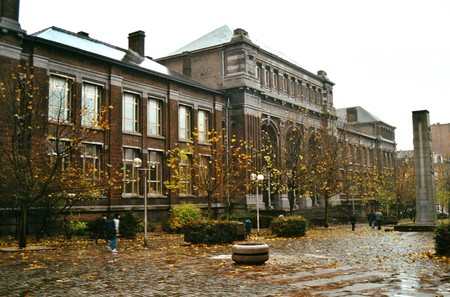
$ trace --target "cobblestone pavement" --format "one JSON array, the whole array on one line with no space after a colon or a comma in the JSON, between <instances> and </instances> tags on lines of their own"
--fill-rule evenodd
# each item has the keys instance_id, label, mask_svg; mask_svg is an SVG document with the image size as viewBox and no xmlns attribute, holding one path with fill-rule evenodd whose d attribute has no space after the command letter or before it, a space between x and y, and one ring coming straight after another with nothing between
<instances>
[{"instance_id":1,"label":"cobblestone pavement","mask_svg":"<svg viewBox=\"0 0 450 297\"><path fill-rule=\"evenodd\" d=\"M256 266L236 265L231 259L231 245L216 246L190 245L184 243L182 236L150 233L148 247L143 248L140 241L121 240L118 245L119 253L115 255L107 251L104 245L96 245L88 240L57 244L55 250L0 253L0 296L450 296L450 262L434 259L431 255L434 243L432 233L398 232L379 231L360 225L353 233L348 225L326 229L309 230L306 237L294 239L279 239L268 235L250 239L267 243L270 247L270 260L264 265Z\"/></svg>"}]
</instances>

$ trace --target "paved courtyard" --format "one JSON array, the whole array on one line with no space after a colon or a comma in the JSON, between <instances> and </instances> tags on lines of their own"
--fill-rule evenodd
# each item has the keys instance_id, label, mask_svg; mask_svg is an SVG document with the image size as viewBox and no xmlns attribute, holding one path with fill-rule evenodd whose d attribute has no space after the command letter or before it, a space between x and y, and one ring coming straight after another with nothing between
<instances>
[{"instance_id":1,"label":"paved courtyard","mask_svg":"<svg viewBox=\"0 0 450 297\"><path fill-rule=\"evenodd\" d=\"M71 242L40 242L41 245L54 245L54 250L12 252L0 252L0 296L296 296L450 296L450 261L433 258L434 246L433 233L400 232L371 230L368 226L358 225L354 233L349 226L339 226L326 229L309 230L306 237L294 239L279 239L263 231L260 237L252 237L251 240L265 242L270 246L270 260L264 265L256 266L236 265L231 259L231 245L210 246L185 244L182 236L157 233L149 233L149 246L144 248L141 240L120 240L118 247L119 253L115 255L107 251L103 244L95 245L91 240L78 240Z\"/></svg>"}]
</instances>

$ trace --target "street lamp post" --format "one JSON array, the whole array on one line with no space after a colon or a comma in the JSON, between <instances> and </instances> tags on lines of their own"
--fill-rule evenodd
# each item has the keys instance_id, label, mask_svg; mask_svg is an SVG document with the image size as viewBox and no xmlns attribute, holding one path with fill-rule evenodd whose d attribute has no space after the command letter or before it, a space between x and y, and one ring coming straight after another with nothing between
<instances>
[{"instance_id":1,"label":"street lamp post","mask_svg":"<svg viewBox=\"0 0 450 297\"><path fill-rule=\"evenodd\" d=\"M260 225L259 224L259 188L258 183L263 180L264 180L264 175L260 174L257 175L254 173L251 174L251 179L252 181L256 181L256 202L257 220L257 236L259 236Z\"/></svg>"},{"instance_id":2,"label":"street lamp post","mask_svg":"<svg viewBox=\"0 0 450 297\"><path fill-rule=\"evenodd\" d=\"M151 169L145 168L141 168L142 166L142 160L139 158L134 158L132 162L134 167L138 169L138 171L144 171L145 175L144 180L144 246L148 246L147 235L148 224L147 221L147 198L148 194L147 193L147 171Z\"/></svg>"}]
</instances>

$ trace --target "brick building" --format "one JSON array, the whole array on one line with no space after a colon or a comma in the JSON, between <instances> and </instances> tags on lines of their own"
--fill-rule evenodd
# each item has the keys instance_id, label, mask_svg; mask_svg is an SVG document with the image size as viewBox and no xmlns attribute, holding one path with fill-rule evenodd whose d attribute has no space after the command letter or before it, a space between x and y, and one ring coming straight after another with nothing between
<instances>
[{"instance_id":1,"label":"brick building","mask_svg":"<svg viewBox=\"0 0 450 297\"><path fill-rule=\"evenodd\" d=\"M139 31L128 34L129 48L124 49L93 39L85 32L72 33L54 26L30 35L18 24L19 0L1 1L0 14L0 60L2 65L10 67L19 63L31 65L44 96L50 99L46 108L47 120L51 123L57 117L70 125L96 130L94 136L83 144L83 153L80 157L104 169L110 164L123 169L122 185L101 197L89 208L94 211L143 209L143 182L138 179L139 172L131 163L136 158L142 159L149 173L148 178L149 209L156 215L164 215L171 206L196 196L191 187L183 197L164 188L163 181L171 178L166 156L167 151L182 143L190 142L192 132L222 131L252 143L260 150L263 146L272 148L276 164L281 163L286 145L296 126L304 130L347 129L350 135L348 144L358 158L368 164L379 162L381 167L389 167L395 152L394 127L385 124L378 126L361 122L361 110L356 110L357 119L342 121L336 112L333 101L333 84L324 70L313 73L301 67L280 53L254 43L243 29L232 30L225 26L179 50L172 55L155 61L145 56L144 39L146 33ZM264 193L275 208L286 209L288 193L273 192L270 188ZM102 109L109 123L109 129L90 125L91 121L99 117ZM253 165L253 172L267 170L267 164L260 160ZM310 198L305 197L302 206L311 206ZM225 206L219 201L214 207L222 210ZM197 151L204 144L195 142ZM78 116L82 110L89 111L82 116ZM353 110L346 110L350 116Z\"/></svg>"},{"instance_id":2,"label":"brick building","mask_svg":"<svg viewBox=\"0 0 450 297\"><path fill-rule=\"evenodd\" d=\"M450 156L450 124L445 124L435 123L437 124L432 124L430 125L432 137L432 145L433 151L448 159Z\"/></svg>"},{"instance_id":3,"label":"brick building","mask_svg":"<svg viewBox=\"0 0 450 297\"><path fill-rule=\"evenodd\" d=\"M227 98L230 127L230 132L252 142L261 149L264 142L273 149L276 159L274 163L279 165L285 157L286 146L293 131L298 127L302 130L322 130L334 127L347 132L349 150L353 150L355 158L353 167L360 165L375 164L382 168L393 168L396 147L395 138L395 127L385 123L360 107L343 109L337 113L334 104L333 88L334 84L323 70L313 73L301 67L282 53L252 41L248 33L242 29L231 30L226 26L222 26L174 52L169 56L157 59L157 61L176 71L213 88L220 89ZM265 193L277 208L285 208L288 193L274 193ZM262 161L257 170L267 171L267 165ZM310 201L300 203L304 206L310 205Z\"/></svg>"},{"instance_id":4,"label":"brick building","mask_svg":"<svg viewBox=\"0 0 450 297\"><path fill-rule=\"evenodd\" d=\"M41 91L40 96L49 100L42 114L48 114L48 123L67 123L67 127L95 130L89 140L83 141L81 159L88 160L100 170L107 170L107 164L122 171L124 177L121 187L111 189L107 195L99 197L90 208L97 211L121 211L129 209L143 210L143 182L138 179L139 172L131 163L136 158L142 159L144 168L148 168L148 206L150 211L166 213L172 204L180 203L179 196L168 191L162 183L171 177L166 162L166 152L180 143L188 142L192 131L204 132L222 129L226 99L220 92L175 72L145 56L144 42L145 32L139 31L128 34L129 48L124 49L93 39L85 32L73 33L53 26L31 35L21 28L19 21L19 0L1 1L0 14L0 61L4 70L15 67L19 64L29 66ZM92 122L100 117L108 118L109 130ZM195 143L196 148L207 144Z\"/></svg>"}]
</instances>

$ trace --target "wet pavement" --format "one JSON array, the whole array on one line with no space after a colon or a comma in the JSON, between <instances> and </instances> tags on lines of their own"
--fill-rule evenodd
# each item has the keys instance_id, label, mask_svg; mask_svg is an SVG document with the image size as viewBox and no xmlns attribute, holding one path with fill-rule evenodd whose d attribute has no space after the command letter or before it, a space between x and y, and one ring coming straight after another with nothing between
<instances>
[{"instance_id":1,"label":"wet pavement","mask_svg":"<svg viewBox=\"0 0 450 297\"><path fill-rule=\"evenodd\" d=\"M305 237L293 239L276 238L263 231L260 237L251 237L251 241L266 242L270 248L270 259L266 264L258 266L235 265L231 258L231 245L208 246L204 245L190 245L183 242L182 236L157 233L149 233L149 247L142 247L142 240L120 240L118 247L119 253L115 255L107 251L103 244L97 245L88 240L46 243L56 246L54 250L12 252L0 253L0 296L296 296L450 296L450 261L433 257L434 247L433 233L400 232L371 230L368 226L359 225L354 233L349 225L308 231Z\"/></svg>"}]
</instances>

